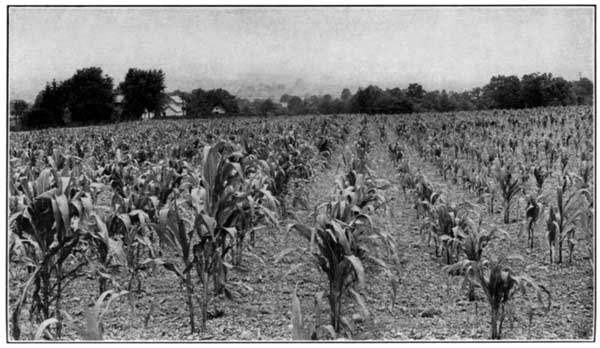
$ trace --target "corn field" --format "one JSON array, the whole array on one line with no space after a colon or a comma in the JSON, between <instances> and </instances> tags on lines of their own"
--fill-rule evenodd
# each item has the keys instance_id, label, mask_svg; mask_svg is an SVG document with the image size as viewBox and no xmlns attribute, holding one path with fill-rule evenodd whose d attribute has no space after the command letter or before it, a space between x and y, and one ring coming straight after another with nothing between
<instances>
[{"instance_id":1,"label":"corn field","mask_svg":"<svg viewBox=\"0 0 600 348\"><path fill-rule=\"evenodd\" d=\"M400 115L344 115L131 122L103 126L11 133L9 146L8 287L8 336L10 340L224 341L355 340L589 340L594 338L595 206L594 114L591 106Z\"/></svg>"}]
</instances>

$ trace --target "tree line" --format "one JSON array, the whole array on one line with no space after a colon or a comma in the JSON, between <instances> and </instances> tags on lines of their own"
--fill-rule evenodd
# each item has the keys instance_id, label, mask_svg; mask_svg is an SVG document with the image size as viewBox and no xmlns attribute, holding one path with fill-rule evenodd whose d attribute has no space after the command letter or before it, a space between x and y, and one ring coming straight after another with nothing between
<instances>
[{"instance_id":1,"label":"tree line","mask_svg":"<svg viewBox=\"0 0 600 348\"><path fill-rule=\"evenodd\" d=\"M146 111L160 116L168 97L178 95L184 102L184 110L187 117L198 118L214 116L216 107L227 116L264 116L351 113L382 114L402 114L420 112L437 112L527 108L549 106L593 104L593 82L586 78L570 81L545 73L532 73L521 77L500 75L492 77L487 85L462 92L440 90L426 91L419 83L411 83L405 88L383 89L374 85L358 89L354 94L346 87L337 98L329 94L302 97L285 94L277 101L270 99L256 99L252 101L237 97L223 88L204 90L200 88L188 92L176 90L165 94L165 74L160 70L129 69L121 83L115 87L111 77L104 74L99 66L79 70L69 79L61 82L54 80L46 85L38 94L32 106L22 100L11 100L10 113L19 120L20 128L26 129L106 123L140 119Z\"/></svg>"}]
</instances>

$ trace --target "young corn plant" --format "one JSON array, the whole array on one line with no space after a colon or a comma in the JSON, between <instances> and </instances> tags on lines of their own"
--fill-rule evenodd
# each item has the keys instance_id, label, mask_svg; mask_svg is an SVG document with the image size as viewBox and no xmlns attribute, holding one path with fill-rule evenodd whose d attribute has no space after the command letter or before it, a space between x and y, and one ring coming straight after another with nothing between
<instances>
[{"instance_id":1,"label":"young corn plant","mask_svg":"<svg viewBox=\"0 0 600 348\"><path fill-rule=\"evenodd\" d=\"M309 250L320 269L326 274L329 284L328 298L331 312L330 324L338 334L344 325L348 327L348 321L342 315L343 296L349 293L353 295L360 306L364 316L368 316L368 311L364 305L364 300L358 291L364 286L365 282L364 268L362 262L352 251L358 248L356 239L354 235L355 230L353 226L336 220L323 217L317 227L311 227L297 223L289 226L288 231L294 230L309 241Z\"/></svg>"},{"instance_id":2,"label":"young corn plant","mask_svg":"<svg viewBox=\"0 0 600 348\"><path fill-rule=\"evenodd\" d=\"M510 208L514 200L519 192L521 192L521 186L518 178L514 178L509 168L504 167L500 170L496 177L496 178L501 195L503 199L504 209L503 216L503 220L505 224L509 224L510 222L509 216L510 212Z\"/></svg>"},{"instance_id":3,"label":"young corn plant","mask_svg":"<svg viewBox=\"0 0 600 348\"><path fill-rule=\"evenodd\" d=\"M555 215L554 207L550 206L547 222L547 236L549 251L549 258L551 265L554 261L554 253L556 249L557 243L558 233L559 227L559 223L556 213Z\"/></svg>"},{"instance_id":4,"label":"young corn plant","mask_svg":"<svg viewBox=\"0 0 600 348\"><path fill-rule=\"evenodd\" d=\"M314 295L314 304L315 322L310 328L302 313L300 303L300 301L297 295L297 283L292 296L292 315L291 319L292 325L292 339L295 341L317 340L321 339L327 335L335 340L337 336L335 331L331 324L327 324L323 325L321 322L321 305L324 294L323 290Z\"/></svg>"},{"instance_id":5,"label":"young corn plant","mask_svg":"<svg viewBox=\"0 0 600 348\"><path fill-rule=\"evenodd\" d=\"M526 224L528 239L527 243L529 248L533 250L534 244L534 229L535 225L541 214L543 207L540 201L540 197L536 197L531 194L526 197Z\"/></svg>"},{"instance_id":6,"label":"young corn plant","mask_svg":"<svg viewBox=\"0 0 600 348\"><path fill-rule=\"evenodd\" d=\"M149 221L149 216L143 210L134 210L127 214L118 214L113 217L113 221L117 220L124 229L122 242L125 246L125 257L129 278L127 288L129 292L133 291L134 282L137 282L137 291L140 292L142 287L140 272L145 270L149 266L147 260L152 260L160 257L157 247L153 241L153 233L158 227ZM118 226L115 222L110 226Z\"/></svg>"},{"instance_id":7,"label":"young corn plant","mask_svg":"<svg viewBox=\"0 0 600 348\"><path fill-rule=\"evenodd\" d=\"M492 240L508 238L509 236L507 232L495 227L488 230L482 227L482 220L480 216L478 222L465 215L454 229L459 238L459 245L460 249L464 254L467 260L477 262L481 261L484 250ZM468 282L469 288L467 295L469 301L475 301L475 291L474 284Z\"/></svg>"},{"instance_id":8,"label":"young corn plant","mask_svg":"<svg viewBox=\"0 0 600 348\"><path fill-rule=\"evenodd\" d=\"M534 167L533 172L536 183L536 185L538 190L538 194L539 196L542 192L543 185L546 179L552 173L548 172L544 172L544 170L542 166L536 166L538 167Z\"/></svg>"},{"instance_id":9,"label":"young corn plant","mask_svg":"<svg viewBox=\"0 0 600 348\"><path fill-rule=\"evenodd\" d=\"M89 249L88 258L88 262L93 273L98 277L99 287L99 294L106 292L110 283L116 287L116 281L115 274L119 267L128 265L128 260L121 240L117 238L112 238L106 225L98 215L91 213L89 219L79 220L79 224L83 233L84 239L93 247Z\"/></svg>"},{"instance_id":10,"label":"young corn plant","mask_svg":"<svg viewBox=\"0 0 600 348\"><path fill-rule=\"evenodd\" d=\"M442 197L436 201L436 204L427 207L428 214L421 228L421 232L422 238L427 237L427 242L428 246L433 238L436 257L440 256L440 250L446 264L452 264L457 261L461 237L457 228L463 221L463 217L468 211L468 202L459 206L455 206L445 203Z\"/></svg>"},{"instance_id":11,"label":"young corn plant","mask_svg":"<svg viewBox=\"0 0 600 348\"><path fill-rule=\"evenodd\" d=\"M173 262L169 262L159 258L149 261L162 266L169 271L173 272L179 279L185 288L190 322L190 328L192 335L196 330L194 312L194 303L193 301L194 289L191 272L193 265L192 253L193 237L195 236L191 228L186 228L186 222L181 218L177 204L177 200L175 200L159 212L159 227L158 231L162 246L176 250L179 255L183 268L179 267ZM188 226L193 225L188 222Z\"/></svg>"},{"instance_id":12,"label":"young corn plant","mask_svg":"<svg viewBox=\"0 0 600 348\"><path fill-rule=\"evenodd\" d=\"M586 197L591 197L590 191L586 189L579 189L569 192L564 191L565 185L556 189L556 215L553 214L553 209L551 209L548 225L554 235L558 250L558 263L562 263L562 251L563 241L567 240L569 248L569 264L571 264L574 247L577 243L575 239L575 234L581 215L585 213L585 210L591 200Z\"/></svg>"},{"instance_id":13,"label":"young corn plant","mask_svg":"<svg viewBox=\"0 0 600 348\"><path fill-rule=\"evenodd\" d=\"M26 203L21 210L11 215L11 226L16 237L12 240L22 246L19 250L24 253L15 260L23 262L28 269L28 278L11 315L12 335L15 340L19 339L21 332L19 325L19 319L22 307L26 301L31 287L30 320L42 322L54 316L58 321L56 328L56 336L60 338L62 329L61 320L61 309L64 290L70 282L85 275L83 268L86 263L86 246L80 242L83 233L77 224L72 225L72 218L78 214L87 216L88 212L77 211L76 206L83 208L80 201L81 193L73 193L71 189L72 178L59 176L56 168L49 168L42 171L34 183L29 183L24 178L19 187Z\"/></svg>"},{"instance_id":14,"label":"young corn plant","mask_svg":"<svg viewBox=\"0 0 600 348\"><path fill-rule=\"evenodd\" d=\"M532 300L527 297L527 287L532 288L535 294L535 300L544 306L543 297L544 293L547 295L548 303L544 310L549 310L551 305L551 297L550 293L543 285L539 284L527 275L516 275L512 269L507 265L508 258L503 257L497 261L482 260L478 261L464 260L453 265L444 267L444 271L451 274L455 274L458 271L464 274L464 281L475 284L482 289L490 306L491 326L491 332L490 339L495 340L502 339L503 325L509 306L513 306L512 300L519 291L525 298L530 309Z\"/></svg>"},{"instance_id":15,"label":"young corn plant","mask_svg":"<svg viewBox=\"0 0 600 348\"><path fill-rule=\"evenodd\" d=\"M69 315L67 311L62 311L63 322L75 330L82 339L88 341L99 341L103 340L104 333L103 318L108 313L111 303L120 297L127 294L127 291L122 291L118 293L113 290L108 290L100 294L93 307L84 310L85 320L85 324L81 325ZM43 322L38 328L34 337L34 340L38 341L45 337L51 340L55 337L45 329L53 324L58 323L58 319L53 317Z\"/></svg>"}]
</instances>

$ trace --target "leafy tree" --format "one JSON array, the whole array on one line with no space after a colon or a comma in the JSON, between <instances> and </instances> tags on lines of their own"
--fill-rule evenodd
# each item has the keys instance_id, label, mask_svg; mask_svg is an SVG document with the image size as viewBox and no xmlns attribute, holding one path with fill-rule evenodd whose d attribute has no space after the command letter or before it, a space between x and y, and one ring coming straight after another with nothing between
<instances>
[{"instance_id":1,"label":"leafy tree","mask_svg":"<svg viewBox=\"0 0 600 348\"><path fill-rule=\"evenodd\" d=\"M542 85L544 84L543 80L546 79L546 74L542 75L536 73L524 75L521 80L521 86L520 95L522 100L525 107L535 107L542 106L544 102L544 98L542 94Z\"/></svg>"},{"instance_id":2,"label":"leafy tree","mask_svg":"<svg viewBox=\"0 0 600 348\"><path fill-rule=\"evenodd\" d=\"M218 106L223 108L229 114L239 114L239 107L236 100L235 96L231 95L227 90L221 89L217 89L209 90L206 94L206 100L211 111L211 113L213 108Z\"/></svg>"},{"instance_id":3,"label":"leafy tree","mask_svg":"<svg viewBox=\"0 0 600 348\"><path fill-rule=\"evenodd\" d=\"M521 105L521 100L520 96L521 90L521 83L518 77L513 75L507 76L500 75L492 77L488 85L484 86L484 95L492 101L492 108L505 109L510 109L519 108Z\"/></svg>"},{"instance_id":4,"label":"leafy tree","mask_svg":"<svg viewBox=\"0 0 600 348\"><path fill-rule=\"evenodd\" d=\"M259 110L259 114L265 116L272 114L275 110L276 112L277 107L273 101L270 98L260 102Z\"/></svg>"},{"instance_id":5,"label":"leafy tree","mask_svg":"<svg viewBox=\"0 0 600 348\"><path fill-rule=\"evenodd\" d=\"M574 97L574 102L579 105L593 105L593 88L594 90L593 82L586 78L580 78L579 80L570 82L571 89Z\"/></svg>"},{"instance_id":6,"label":"leafy tree","mask_svg":"<svg viewBox=\"0 0 600 348\"><path fill-rule=\"evenodd\" d=\"M544 106L563 106L567 105L572 104L572 96L571 87L569 83L561 77L555 77L547 80L543 87L542 93L544 104Z\"/></svg>"},{"instance_id":7,"label":"leafy tree","mask_svg":"<svg viewBox=\"0 0 600 348\"><path fill-rule=\"evenodd\" d=\"M416 101L420 101L425 95L426 91L424 89L420 84L416 83L412 83L408 85L407 93L407 97L411 99Z\"/></svg>"},{"instance_id":8,"label":"leafy tree","mask_svg":"<svg viewBox=\"0 0 600 348\"><path fill-rule=\"evenodd\" d=\"M352 111L360 113L373 113L375 110L375 105L378 98L380 98L383 92L379 87L373 85L369 85L366 89L359 88L355 95L352 98Z\"/></svg>"},{"instance_id":9,"label":"leafy tree","mask_svg":"<svg viewBox=\"0 0 600 348\"><path fill-rule=\"evenodd\" d=\"M347 102L351 100L352 96L352 94L348 88L344 88L341 93L341 99L343 102Z\"/></svg>"},{"instance_id":10,"label":"leafy tree","mask_svg":"<svg viewBox=\"0 0 600 348\"><path fill-rule=\"evenodd\" d=\"M207 116L211 113L211 109L208 102L207 92L200 88L199 88L192 91L189 96L186 102L188 115L195 117Z\"/></svg>"},{"instance_id":11,"label":"leafy tree","mask_svg":"<svg viewBox=\"0 0 600 348\"><path fill-rule=\"evenodd\" d=\"M23 126L26 128L38 128L64 126L65 124L64 118L67 101L65 90L62 84L53 79L52 83L47 84L44 90L41 91L37 96L33 106L25 115L23 122Z\"/></svg>"},{"instance_id":12,"label":"leafy tree","mask_svg":"<svg viewBox=\"0 0 600 348\"><path fill-rule=\"evenodd\" d=\"M165 88L164 80L165 76L162 70L144 70L132 68L126 73L125 80L118 86L124 96L123 105L123 119L140 119L145 110L159 114L163 101L163 92Z\"/></svg>"},{"instance_id":13,"label":"leafy tree","mask_svg":"<svg viewBox=\"0 0 600 348\"><path fill-rule=\"evenodd\" d=\"M297 96L293 96L289 99L287 108L288 108L290 114L295 114L293 115L304 113L304 106L303 102L301 98Z\"/></svg>"},{"instance_id":14,"label":"leafy tree","mask_svg":"<svg viewBox=\"0 0 600 348\"><path fill-rule=\"evenodd\" d=\"M17 100L11 100L10 103L10 115L12 115L18 118L19 119L26 113L30 106L26 101L19 99L15 99Z\"/></svg>"},{"instance_id":15,"label":"leafy tree","mask_svg":"<svg viewBox=\"0 0 600 348\"><path fill-rule=\"evenodd\" d=\"M287 94L283 94L280 98L280 103L288 103L293 96L290 95L286 93Z\"/></svg>"},{"instance_id":16,"label":"leafy tree","mask_svg":"<svg viewBox=\"0 0 600 348\"><path fill-rule=\"evenodd\" d=\"M68 80L64 82L63 86L67 95L67 105L70 115L71 121L77 123L95 123L111 120L111 116L114 110L113 89L113 79L106 75L102 76L102 69L97 67L91 67L79 70Z\"/></svg>"}]
</instances>

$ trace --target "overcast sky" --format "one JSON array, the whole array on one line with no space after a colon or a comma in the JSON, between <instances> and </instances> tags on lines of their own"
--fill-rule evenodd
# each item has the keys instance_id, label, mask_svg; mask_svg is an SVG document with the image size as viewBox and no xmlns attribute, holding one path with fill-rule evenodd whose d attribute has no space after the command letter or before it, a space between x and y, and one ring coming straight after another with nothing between
<instances>
[{"instance_id":1,"label":"overcast sky","mask_svg":"<svg viewBox=\"0 0 600 348\"><path fill-rule=\"evenodd\" d=\"M493 74L521 75L532 72L549 72L569 79L577 79L579 75L592 78L594 65L594 37L593 8L521 8L165 8L13 8L9 12L9 80L11 97L32 100L47 81L67 79L79 68L98 65L119 84L129 67L162 69L166 74L167 90L185 88L194 83L201 85L203 80L252 82L253 78L280 83L298 78L312 82L353 86L374 84L405 87L409 82L421 82L426 89L466 89L485 84Z\"/></svg>"}]
</instances>

